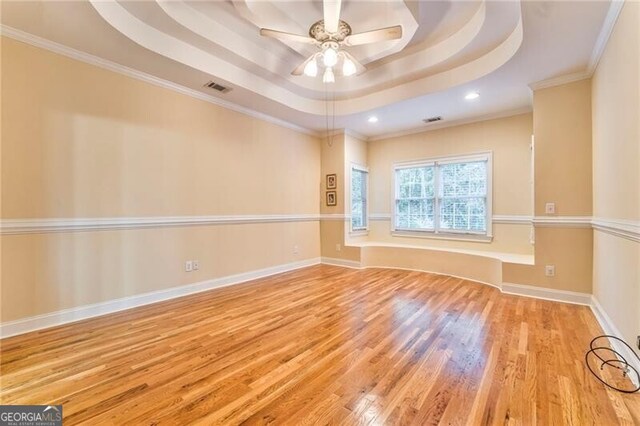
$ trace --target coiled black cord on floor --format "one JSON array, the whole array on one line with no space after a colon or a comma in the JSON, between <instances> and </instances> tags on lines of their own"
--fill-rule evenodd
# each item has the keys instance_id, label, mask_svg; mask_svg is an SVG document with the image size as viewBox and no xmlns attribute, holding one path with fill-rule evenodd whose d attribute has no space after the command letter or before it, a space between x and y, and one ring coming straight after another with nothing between
<instances>
[{"instance_id":1,"label":"coiled black cord on floor","mask_svg":"<svg viewBox=\"0 0 640 426\"><path fill-rule=\"evenodd\" d=\"M625 393L634 393L640 390L640 372L630 364L624 356L610 347L604 346L598 346L596 342L601 339L608 339L617 341L629 348L630 352L640 360L640 358L626 342L614 336L608 335L602 335L593 339L590 343L590 350L585 353L585 362L588 368L595 377L606 386L617 391ZM596 363L600 362L600 370L602 371L605 365L621 371L623 377L627 377L634 373L636 377L635 383L639 383L633 390L631 387L627 389L618 387L609 383L600 376L592 367L589 361L590 354L594 356L599 360ZM598 353L607 354L606 359ZM633 385L635 381L628 380Z\"/></svg>"}]
</instances>

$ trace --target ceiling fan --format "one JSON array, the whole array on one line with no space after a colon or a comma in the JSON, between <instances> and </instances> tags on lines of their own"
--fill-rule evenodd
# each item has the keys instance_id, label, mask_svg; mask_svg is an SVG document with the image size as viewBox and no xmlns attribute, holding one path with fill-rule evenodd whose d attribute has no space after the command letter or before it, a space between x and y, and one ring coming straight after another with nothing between
<instances>
[{"instance_id":1,"label":"ceiling fan","mask_svg":"<svg viewBox=\"0 0 640 426\"><path fill-rule=\"evenodd\" d=\"M292 71L291 75L306 75L314 78L318 73L318 61L325 67L323 74L323 83L335 83L334 67L339 66L344 77L362 73L367 69L349 53L342 48L361 45L382 41L398 39L402 37L402 27L399 25L356 34L352 34L351 26L344 21L340 20L341 0L323 0L323 11L324 19L316 22L309 28L309 36L305 36L269 29L260 29L260 35L287 41L291 41L317 45L320 51L312 55Z\"/></svg>"}]
</instances>

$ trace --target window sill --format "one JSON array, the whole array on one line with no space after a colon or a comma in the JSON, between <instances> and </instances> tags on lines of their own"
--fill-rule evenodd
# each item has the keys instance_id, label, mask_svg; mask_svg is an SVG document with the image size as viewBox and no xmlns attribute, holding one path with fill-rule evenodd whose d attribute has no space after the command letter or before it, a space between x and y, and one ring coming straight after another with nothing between
<instances>
[{"instance_id":1,"label":"window sill","mask_svg":"<svg viewBox=\"0 0 640 426\"><path fill-rule=\"evenodd\" d=\"M351 230L349 233L350 236L355 237L364 236L368 236L369 234L369 230L367 229L363 229L359 230Z\"/></svg>"},{"instance_id":2,"label":"window sill","mask_svg":"<svg viewBox=\"0 0 640 426\"><path fill-rule=\"evenodd\" d=\"M417 238L460 241L486 243L491 243L493 238L491 235L468 234L460 233L436 233L425 231L413 231L395 230L390 232L392 236L402 237Z\"/></svg>"}]
</instances>

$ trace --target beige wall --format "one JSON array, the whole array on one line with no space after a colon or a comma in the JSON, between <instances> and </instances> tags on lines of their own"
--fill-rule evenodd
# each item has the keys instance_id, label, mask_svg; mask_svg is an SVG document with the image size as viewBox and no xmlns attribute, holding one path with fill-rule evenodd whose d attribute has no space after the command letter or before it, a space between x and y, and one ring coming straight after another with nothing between
<instances>
[{"instance_id":1,"label":"beige wall","mask_svg":"<svg viewBox=\"0 0 640 426\"><path fill-rule=\"evenodd\" d=\"M2 37L2 219L208 215L319 214L321 145L318 139L87 64ZM69 233L2 236L2 322L57 310L151 291L320 256L319 222L304 222ZM199 259L201 270L190 273L183 272L185 259Z\"/></svg>"},{"instance_id":2,"label":"beige wall","mask_svg":"<svg viewBox=\"0 0 640 426\"><path fill-rule=\"evenodd\" d=\"M591 216L591 106L590 81L589 79L535 91L533 95L533 119L535 142L534 156L535 170L534 210L536 216L545 216L545 203L553 201L556 205L556 216ZM538 286L560 290L592 293L592 280L591 276L593 239L590 227L577 228L555 225L551 227L536 226L535 231L535 266L505 264L503 271L503 278L505 282ZM556 271L554 277L546 277L545 265L554 265Z\"/></svg>"},{"instance_id":3,"label":"beige wall","mask_svg":"<svg viewBox=\"0 0 640 426\"><path fill-rule=\"evenodd\" d=\"M366 144L344 133L324 139L322 146L322 161L321 165L322 181L322 199L321 213L328 214L344 215L349 214L350 203L349 198L350 161L355 160L359 161L363 160L363 150L366 159ZM346 245L349 226L348 221L341 218L336 219L323 219L320 227L321 251L323 257L335 259L339 259L360 262L360 248ZM337 174L337 206L333 207L326 206L325 196L326 192L326 174Z\"/></svg>"},{"instance_id":4,"label":"beige wall","mask_svg":"<svg viewBox=\"0 0 640 426\"><path fill-rule=\"evenodd\" d=\"M592 80L593 146L593 213L598 219L629 221L640 227L640 2L626 1ZM635 348L635 338L640 332L640 243L595 230L594 237L593 294L630 345Z\"/></svg>"},{"instance_id":5,"label":"beige wall","mask_svg":"<svg viewBox=\"0 0 640 426\"><path fill-rule=\"evenodd\" d=\"M384 247L362 247L362 265L369 267L388 267L427 271L461 277L500 287L502 283L502 262L498 259L460 253L424 249L416 250L408 248Z\"/></svg>"},{"instance_id":6,"label":"beige wall","mask_svg":"<svg viewBox=\"0 0 640 426\"><path fill-rule=\"evenodd\" d=\"M591 164L591 100L590 79L585 79L577 82L535 91L533 96L534 114L535 154L535 215L540 216L545 214L545 203L556 202L556 215L567 216L590 216L592 207Z\"/></svg>"},{"instance_id":7,"label":"beige wall","mask_svg":"<svg viewBox=\"0 0 640 426\"><path fill-rule=\"evenodd\" d=\"M534 156L535 172L535 216L544 216L546 202L556 202L556 216L591 216L591 109L590 79L535 91L533 95L533 116L535 143ZM504 282L537 286L561 290L592 293L592 277L593 235L589 226L579 228L556 225L550 227L535 226L535 266L504 264L503 277ZM546 277L545 265L554 265L556 271L554 277Z\"/></svg>"},{"instance_id":8,"label":"beige wall","mask_svg":"<svg viewBox=\"0 0 640 426\"><path fill-rule=\"evenodd\" d=\"M392 173L393 164L397 162L422 159L448 155L467 154L488 151L493 151L493 215L519 215L532 216L531 198L531 158L530 145L532 130L532 114L529 113L399 137L369 142L368 160L370 171L371 192L370 213L391 214L393 180ZM445 247L485 251L496 251L521 254L533 254L533 248L530 242L530 226L526 224L519 225L493 224L494 238L492 243L449 241L422 238L404 238L390 235L390 220L371 222L370 240L400 243L430 247Z\"/></svg>"},{"instance_id":9,"label":"beige wall","mask_svg":"<svg viewBox=\"0 0 640 426\"><path fill-rule=\"evenodd\" d=\"M3 253L2 264L2 322L174 287L292 262L318 257L320 244L318 222L301 222L216 226L204 226L88 232L70 232L3 236L1 241ZM187 273L183 269L185 259L198 259L201 270ZM293 245L298 245L298 255L292 253Z\"/></svg>"},{"instance_id":10,"label":"beige wall","mask_svg":"<svg viewBox=\"0 0 640 426\"><path fill-rule=\"evenodd\" d=\"M317 213L320 145L317 139L167 90L3 37L3 147L5 153L3 167L3 218L18 218L225 214Z\"/></svg>"},{"instance_id":11,"label":"beige wall","mask_svg":"<svg viewBox=\"0 0 640 426\"><path fill-rule=\"evenodd\" d=\"M536 227L535 232L535 266L511 264L505 264L503 270L503 282L536 286L559 290L591 293L592 289L591 269L592 261L592 232L590 228ZM545 277L545 265L555 265L556 272L554 277Z\"/></svg>"}]
</instances>

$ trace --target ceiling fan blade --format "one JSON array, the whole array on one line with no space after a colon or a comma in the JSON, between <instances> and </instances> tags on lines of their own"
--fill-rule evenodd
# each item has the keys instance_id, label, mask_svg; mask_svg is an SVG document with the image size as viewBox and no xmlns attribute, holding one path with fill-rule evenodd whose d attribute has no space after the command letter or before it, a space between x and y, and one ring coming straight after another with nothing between
<instances>
[{"instance_id":1,"label":"ceiling fan blade","mask_svg":"<svg viewBox=\"0 0 640 426\"><path fill-rule=\"evenodd\" d=\"M324 22L325 30L329 33L336 33L338 30L341 8L341 0L323 0L323 6Z\"/></svg>"},{"instance_id":2,"label":"ceiling fan blade","mask_svg":"<svg viewBox=\"0 0 640 426\"><path fill-rule=\"evenodd\" d=\"M260 29L260 35L268 37L274 38L285 41L291 41L310 44L317 44L316 40L310 37L289 33L268 29Z\"/></svg>"},{"instance_id":3,"label":"ceiling fan blade","mask_svg":"<svg viewBox=\"0 0 640 426\"><path fill-rule=\"evenodd\" d=\"M345 57L352 61L356 67L356 75L359 75L366 71L366 67L362 64L349 53L344 50L340 51L345 55Z\"/></svg>"},{"instance_id":4,"label":"ceiling fan blade","mask_svg":"<svg viewBox=\"0 0 640 426\"><path fill-rule=\"evenodd\" d=\"M402 37L402 28L399 24L398 26L389 27L381 29L360 33L347 36L344 40L344 44L348 46L354 46L372 43L382 41L398 39Z\"/></svg>"},{"instance_id":5,"label":"ceiling fan blade","mask_svg":"<svg viewBox=\"0 0 640 426\"><path fill-rule=\"evenodd\" d=\"M299 76L303 74L306 66L311 60L315 60L316 54L313 54L303 62L291 72L292 75Z\"/></svg>"}]
</instances>

